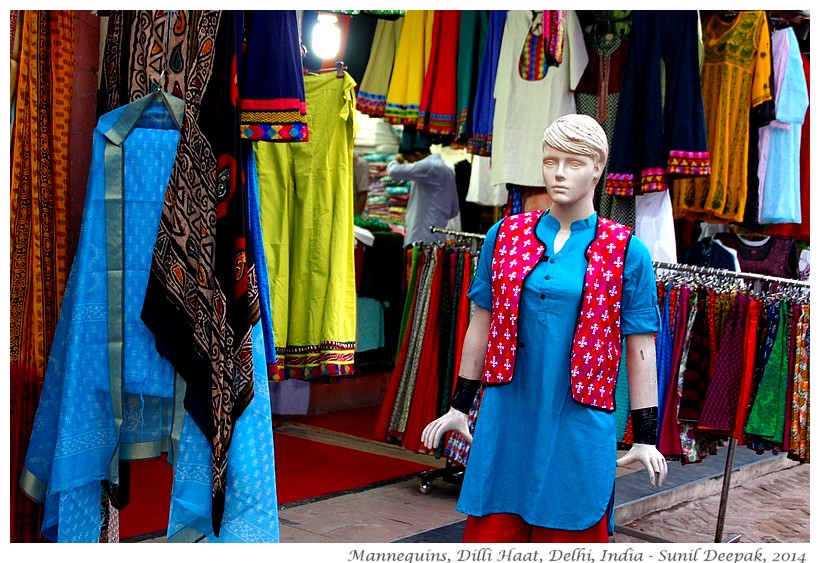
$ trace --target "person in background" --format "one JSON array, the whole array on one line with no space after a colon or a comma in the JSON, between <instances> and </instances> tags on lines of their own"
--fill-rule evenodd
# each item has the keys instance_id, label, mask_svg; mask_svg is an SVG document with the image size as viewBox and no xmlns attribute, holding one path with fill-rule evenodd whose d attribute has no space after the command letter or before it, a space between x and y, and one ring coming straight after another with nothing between
<instances>
[{"instance_id":1,"label":"person in background","mask_svg":"<svg viewBox=\"0 0 820 563\"><path fill-rule=\"evenodd\" d=\"M354 155L353 159L354 185L354 215L361 215L367 205L368 194L370 190L369 183L369 164L364 158L358 155Z\"/></svg>"},{"instance_id":2,"label":"person in background","mask_svg":"<svg viewBox=\"0 0 820 563\"><path fill-rule=\"evenodd\" d=\"M449 412L426 426L421 441L432 451L449 430L460 433L471 444L457 509L467 515L464 542L607 542L614 529L612 515L616 467L638 461L646 468L651 485L661 487L667 473L667 463L656 447L658 399L654 335L660 326L654 271L648 250L629 228L598 216L593 207L594 190L608 157L607 135L593 117L573 114L559 118L544 131L542 171L552 207L506 217L488 230L469 295L475 307L464 341L461 364ZM625 343L634 445L618 460L614 415L614 387L620 365L623 339ZM480 386L484 388L472 437L467 418Z\"/></svg>"},{"instance_id":3,"label":"person in background","mask_svg":"<svg viewBox=\"0 0 820 563\"><path fill-rule=\"evenodd\" d=\"M404 241L405 247L419 241L428 243L442 241L446 238L443 234L431 232L430 227L445 228L449 220L459 215L459 206L455 172L444 161L439 154L432 154L427 144L417 140L411 144L403 145L400 154L386 167L386 172L391 178L411 182L405 222L405 234Z\"/></svg>"}]
</instances>

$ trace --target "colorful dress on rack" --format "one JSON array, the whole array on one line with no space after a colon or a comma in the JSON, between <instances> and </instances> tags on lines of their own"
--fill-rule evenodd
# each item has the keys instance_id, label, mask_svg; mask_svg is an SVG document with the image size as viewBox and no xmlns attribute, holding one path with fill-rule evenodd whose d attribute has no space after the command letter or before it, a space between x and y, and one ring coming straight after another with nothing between
<instances>
[{"instance_id":1,"label":"colorful dress on rack","mask_svg":"<svg viewBox=\"0 0 820 563\"><path fill-rule=\"evenodd\" d=\"M405 14L398 43L385 104L384 119L388 123L400 125L415 125L418 118L419 106L421 102L424 82L432 46L432 31L434 20L434 10L409 10Z\"/></svg>"},{"instance_id":2,"label":"colorful dress on rack","mask_svg":"<svg viewBox=\"0 0 820 563\"><path fill-rule=\"evenodd\" d=\"M348 74L338 79L334 73L305 76L309 127L312 135L309 143L255 143L254 148L259 182L261 221L270 286L272 315L279 373L273 379L334 380L352 374L356 332L356 308L353 224L353 143L355 123L355 84Z\"/></svg>"},{"instance_id":3,"label":"colorful dress on rack","mask_svg":"<svg viewBox=\"0 0 820 563\"><path fill-rule=\"evenodd\" d=\"M369 59L363 76L357 92L357 109L363 113L375 117L380 117L384 115L387 95L394 66L394 61L404 19L400 18L394 21L380 19L377 23Z\"/></svg>"},{"instance_id":4,"label":"colorful dress on rack","mask_svg":"<svg viewBox=\"0 0 820 563\"><path fill-rule=\"evenodd\" d=\"M771 65L770 56L770 38L765 13L761 11L740 11L732 22L724 22L719 14L710 15L704 27L704 60L701 78L711 173L708 177L678 179L674 181L673 204L676 216L720 222L742 221L745 207L750 114L752 108L772 99L770 84Z\"/></svg>"}]
</instances>

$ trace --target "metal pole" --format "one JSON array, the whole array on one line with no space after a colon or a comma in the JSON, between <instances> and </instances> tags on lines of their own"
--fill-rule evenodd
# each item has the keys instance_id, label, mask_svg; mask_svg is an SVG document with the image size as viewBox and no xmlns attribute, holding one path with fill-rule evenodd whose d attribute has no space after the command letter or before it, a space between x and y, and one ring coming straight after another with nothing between
<instances>
[{"instance_id":1,"label":"metal pole","mask_svg":"<svg viewBox=\"0 0 820 563\"><path fill-rule=\"evenodd\" d=\"M723 543L723 533L728 496L730 488L733 459L737 442L735 438L731 436L729 444L723 479L719 508L715 537L715 543Z\"/></svg>"}]
</instances>

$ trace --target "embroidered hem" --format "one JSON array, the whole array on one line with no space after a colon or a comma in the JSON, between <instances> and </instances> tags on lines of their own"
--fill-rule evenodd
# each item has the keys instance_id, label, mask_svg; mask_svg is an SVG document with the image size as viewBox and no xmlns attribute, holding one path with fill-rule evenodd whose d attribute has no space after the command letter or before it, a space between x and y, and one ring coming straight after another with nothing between
<instances>
[{"instance_id":1,"label":"embroidered hem","mask_svg":"<svg viewBox=\"0 0 820 563\"><path fill-rule=\"evenodd\" d=\"M386 99L386 95L372 94L360 90L357 94L356 104L357 110L367 115L374 117L381 117L385 114Z\"/></svg>"},{"instance_id":2,"label":"embroidered hem","mask_svg":"<svg viewBox=\"0 0 820 563\"><path fill-rule=\"evenodd\" d=\"M666 173L671 175L694 176L701 176L710 175L711 171L710 162L710 156L708 151L690 151L670 150L669 155Z\"/></svg>"},{"instance_id":3,"label":"embroidered hem","mask_svg":"<svg viewBox=\"0 0 820 563\"><path fill-rule=\"evenodd\" d=\"M354 362L355 342L324 342L319 345L284 347L277 347L277 373L272 374L269 366L268 373L269 381L277 382L289 379L294 379L311 381L324 380L337 380L342 377L352 375L354 371Z\"/></svg>"}]
</instances>

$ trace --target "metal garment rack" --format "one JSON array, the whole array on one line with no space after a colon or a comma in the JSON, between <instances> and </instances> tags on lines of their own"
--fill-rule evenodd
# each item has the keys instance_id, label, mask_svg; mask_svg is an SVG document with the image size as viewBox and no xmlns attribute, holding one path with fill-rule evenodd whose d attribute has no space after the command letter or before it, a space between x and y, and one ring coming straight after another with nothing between
<instances>
[{"instance_id":1,"label":"metal garment rack","mask_svg":"<svg viewBox=\"0 0 820 563\"><path fill-rule=\"evenodd\" d=\"M754 281L771 282L786 285L802 287L808 291L810 284L806 281L796 280L751 273L738 272L729 270L683 264L661 262L653 261L653 266L657 269L663 269L707 275L742 278ZM718 515L714 539L714 543L736 543L740 538L742 534L736 534L723 540L726 511L731 483L731 477L734 456L737 444L736 438L730 437L723 476ZM614 526L617 532L651 542L661 542L666 543L670 541L621 526Z\"/></svg>"}]
</instances>

